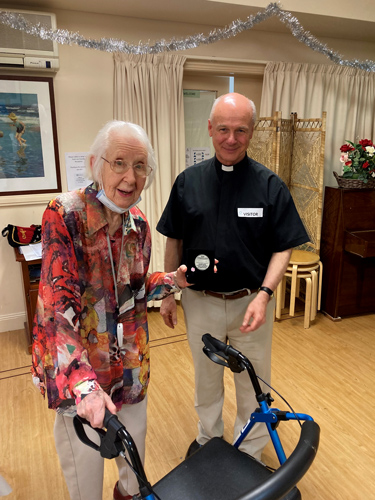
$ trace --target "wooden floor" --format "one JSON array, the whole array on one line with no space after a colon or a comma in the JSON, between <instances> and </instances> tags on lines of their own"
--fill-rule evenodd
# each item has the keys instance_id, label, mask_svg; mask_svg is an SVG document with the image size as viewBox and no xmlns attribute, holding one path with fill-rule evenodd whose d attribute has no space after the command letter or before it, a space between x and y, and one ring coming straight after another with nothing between
<instances>
[{"instance_id":1,"label":"wooden floor","mask_svg":"<svg viewBox=\"0 0 375 500\"><path fill-rule=\"evenodd\" d=\"M316 460L299 485L304 500L375 500L374 476L375 466L375 437L374 428L375 402L372 391L375 380L375 315L348 318L334 323L319 313L316 320L308 330L303 329L303 316L275 323L273 344L272 385L288 400L295 410L311 414L321 427L321 443ZM0 473L13 488L8 500L68 500L69 496L60 470L54 446L52 431L54 415L32 384L29 373L30 357L26 352L26 342L24 331L0 332L1 367L0 372ZM196 435L197 418L193 406L193 368L185 333L182 311L179 309L179 326L173 331L165 327L157 310L151 310L149 315L151 343L151 381L149 393L146 471L152 484L182 461L187 448ZM231 441L235 410L233 386L230 370L226 370L226 396L224 416L226 427L224 438ZM299 432L297 423L284 423L278 428L287 453L293 448ZM111 500L113 486L116 480L115 462L106 461L103 500ZM268 444L262 459L271 465L277 464L272 448ZM275 395L275 406L286 410L284 403Z\"/></svg>"}]
</instances>

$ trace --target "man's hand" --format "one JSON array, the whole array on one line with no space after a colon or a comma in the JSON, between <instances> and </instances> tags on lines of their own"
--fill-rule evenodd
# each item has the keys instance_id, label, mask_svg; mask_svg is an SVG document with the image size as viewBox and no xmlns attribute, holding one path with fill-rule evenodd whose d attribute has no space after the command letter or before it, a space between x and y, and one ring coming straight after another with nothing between
<instances>
[{"instance_id":1,"label":"man's hand","mask_svg":"<svg viewBox=\"0 0 375 500\"><path fill-rule=\"evenodd\" d=\"M163 299L160 309L160 313L163 318L165 324L169 327L173 329L176 324L177 326L177 307L175 299L173 294Z\"/></svg>"},{"instance_id":2,"label":"man's hand","mask_svg":"<svg viewBox=\"0 0 375 500\"><path fill-rule=\"evenodd\" d=\"M99 428L103 428L103 423L105 412L106 406L111 413L116 414L116 407L107 393L102 390L98 390L88 394L77 406L77 412L79 416L84 418L89 421L92 427Z\"/></svg>"},{"instance_id":3,"label":"man's hand","mask_svg":"<svg viewBox=\"0 0 375 500\"><path fill-rule=\"evenodd\" d=\"M268 294L265 292L259 292L256 298L253 299L249 305L246 311L242 325L239 330L243 333L248 333L254 331L266 322L266 311L267 305L270 299Z\"/></svg>"}]
</instances>

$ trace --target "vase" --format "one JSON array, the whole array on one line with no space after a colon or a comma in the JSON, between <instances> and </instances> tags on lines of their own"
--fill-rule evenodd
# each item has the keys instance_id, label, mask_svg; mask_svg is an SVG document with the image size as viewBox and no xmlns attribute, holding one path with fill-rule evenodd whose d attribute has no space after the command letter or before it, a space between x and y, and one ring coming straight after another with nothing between
<instances>
[{"instance_id":1,"label":"vase","mask_svg":"<svg viewBox=\"0 0 375 500\"><path fill-rule=\"evenodd\" d=\"M369 179L367 183L366 184L363 180L347 178L340 176L334 171L333 170L333 174L340 188L361 189L375 189L375 179Z\"/></svg>"}]
</instances>

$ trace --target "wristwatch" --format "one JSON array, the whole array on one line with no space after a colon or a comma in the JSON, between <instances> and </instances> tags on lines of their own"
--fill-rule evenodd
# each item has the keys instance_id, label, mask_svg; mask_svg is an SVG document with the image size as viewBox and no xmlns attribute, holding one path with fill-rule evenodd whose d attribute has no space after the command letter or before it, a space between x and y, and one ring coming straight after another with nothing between
<instances>
[{"instance_id":1,"label":"wristwatch","mask_svg":"<svg viewBox=\"0 0 375 500\"><path fill-rule=\"evenodd\" d=\"M269 288L265 286L262 286L258 289L258 294L259 292L259 291L263 291L267 293L270 297L271 298L275 297L274 296L274 292Z\"/></svg>"}]
</instances>

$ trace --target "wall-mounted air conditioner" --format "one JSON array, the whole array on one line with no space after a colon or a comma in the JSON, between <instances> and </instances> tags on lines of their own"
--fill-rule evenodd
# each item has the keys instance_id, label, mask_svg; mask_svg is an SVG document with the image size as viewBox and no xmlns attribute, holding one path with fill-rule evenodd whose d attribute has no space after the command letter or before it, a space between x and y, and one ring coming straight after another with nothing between
<instances>
[{"instance_id":1,"label":"wall-mounted air conditioner","mask_svg":"<svg viewBox=\"0 0 375 500\"><path fill-rule=\"evenodd\" d=\"M0 68L24 69L28 69L56 71L59 69L58 46L56 42L48 40L43 40L42 38L28 34L23 31L12 28L4 24L0 24ZM39 23L49 29L56 29L56 18L55 14L42 12L14 10L12 9L0 9L0 10L21 15L30 23L34 25Z\"/></svg>"}]
</instances>

